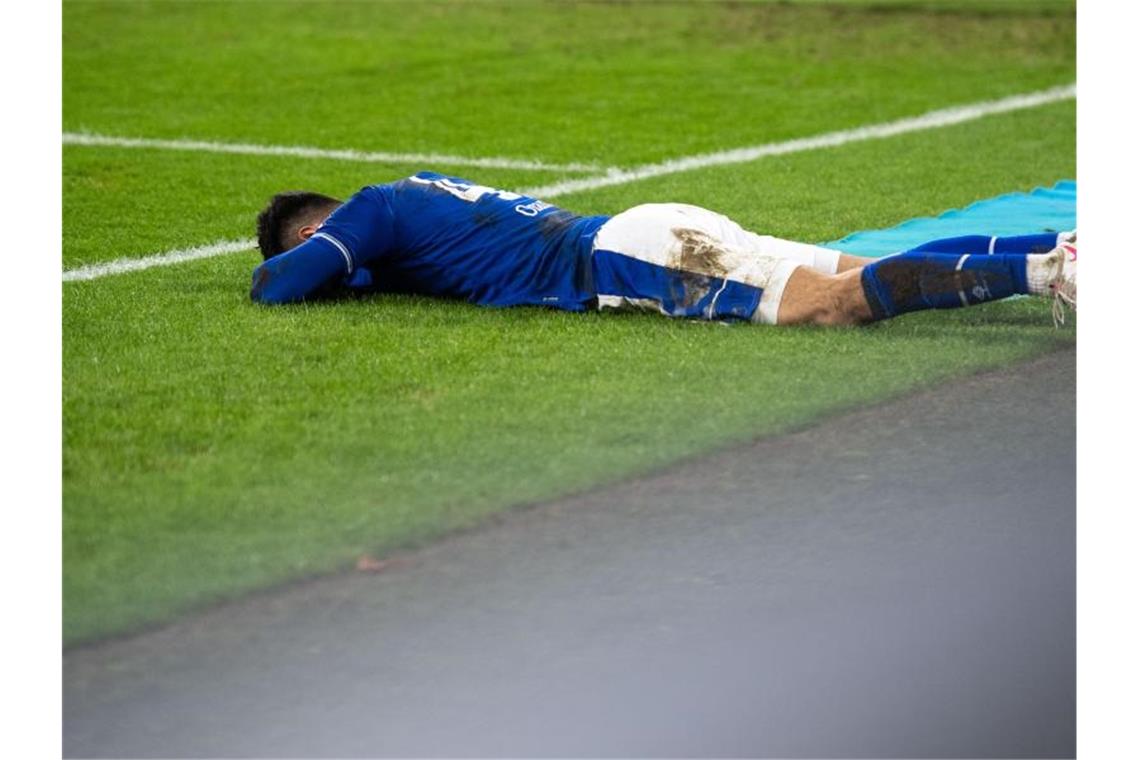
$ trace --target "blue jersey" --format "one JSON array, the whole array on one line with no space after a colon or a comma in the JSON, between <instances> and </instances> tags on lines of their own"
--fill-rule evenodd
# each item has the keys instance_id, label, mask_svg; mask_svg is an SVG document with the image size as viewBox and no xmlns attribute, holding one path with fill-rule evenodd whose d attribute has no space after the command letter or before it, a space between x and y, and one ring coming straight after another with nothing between
<instances>
[{"instance_id":1,"label":"blue jersey","mask_svg":"<svg viewBox=\"0 0 1140 760\"><path fill-rule=\"evenodd\" d=\"M537 199L430 172L422 172L412 177L387 184L365 187L336 209L310 239L293 249L266 261L254 271L252 299L273 304L301 300L332 285L453 297L493 306L546 305L578 312L590 307L596 298L590 257L595 233L609 216L581 217Z\"/></svg>"}]
</instances>

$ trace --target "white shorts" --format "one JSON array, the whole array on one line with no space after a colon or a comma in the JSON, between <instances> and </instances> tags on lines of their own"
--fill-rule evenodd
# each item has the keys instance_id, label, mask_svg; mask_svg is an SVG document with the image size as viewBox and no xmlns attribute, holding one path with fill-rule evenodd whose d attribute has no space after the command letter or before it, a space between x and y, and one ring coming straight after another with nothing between
<instances>
[{"instance_id":1,"label":"white shorts","mask_svg":"<svg viewBox=\"0 0 1140 760\"><path fill-rule=\"evenodd\" d=\"M836 273L840 255L838 251L753 233L721 214L687 204L643 204L616 215L600 227L595 237L593 257L599 308L628 308L651 309L673 316L713 319L737 318L775 325L782 292L791 273L802 265L830 274Z\"/></svg>"}]
</instances>

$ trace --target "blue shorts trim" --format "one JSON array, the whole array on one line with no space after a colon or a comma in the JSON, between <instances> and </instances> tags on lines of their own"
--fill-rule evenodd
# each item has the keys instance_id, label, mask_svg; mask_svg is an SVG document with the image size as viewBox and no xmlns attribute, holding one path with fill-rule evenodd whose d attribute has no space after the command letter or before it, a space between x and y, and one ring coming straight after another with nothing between
<instances>
[{"instance_id":1,"label":"blue shorts trim","mask_svg":"<svg viewBox=\"0 0 1140 760\"><path fill-rule=\"evenodd\" d=\"M701 318L713 320L734 319L751 320L758 306L764 289L731 280L668 268L613 251L594 250L593 265L596 291L599 297L612 296L656 302L662 312L673 317Z\"/></svg>"}]
</instances>

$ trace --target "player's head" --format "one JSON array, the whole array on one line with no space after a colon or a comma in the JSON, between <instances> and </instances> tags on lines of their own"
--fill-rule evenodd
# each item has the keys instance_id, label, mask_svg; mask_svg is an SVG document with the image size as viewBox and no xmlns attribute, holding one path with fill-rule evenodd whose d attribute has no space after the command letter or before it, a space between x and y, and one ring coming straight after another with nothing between
<instances>
[{"instance_id":1,"label":"player's head","mask_svg":"<svg viewBox=\"0 0 1140 760\"><path fill-rule=\"evenodd\" d=\"M258 244L264 259L268 259L293 248L308 239L324 221L342 202L334 198L310 191L291 191L274 195L257 219Z\"/></svg>"}]
</instances>

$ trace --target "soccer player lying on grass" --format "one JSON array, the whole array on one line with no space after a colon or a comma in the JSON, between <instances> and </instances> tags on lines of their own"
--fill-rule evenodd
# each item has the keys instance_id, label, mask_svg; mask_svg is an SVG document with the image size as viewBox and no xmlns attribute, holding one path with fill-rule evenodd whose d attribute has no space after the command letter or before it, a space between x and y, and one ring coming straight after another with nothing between
<instances>
[{"instance_id":1,"label":"soccer player lying on grass","mask_svg":"<svg viewBox=\"0 0 1140 760\"><path fill-rule=\"evenodd\" d=\"M1076 233L1042 234L1013 237L968 236L935 241L889 257L869 259L749 232L720 214L684 204L642 204L614 216L578 216L537 199L426 171L404 180L364 188L345 202L307 191L277 194L258 218L258 242L265 261L253 272L252 300L276 305L350 292L392 291L458 298L488 306L541 305L572 311L615 308L651 309L673 317L746 320L768 324L854 325L888 318L916 310L964 307L1023 293L1054 298L1054 318L1062 318L1061 303L1076 308Z\"/></svg>"}]
</instances>

